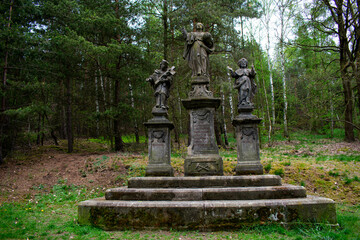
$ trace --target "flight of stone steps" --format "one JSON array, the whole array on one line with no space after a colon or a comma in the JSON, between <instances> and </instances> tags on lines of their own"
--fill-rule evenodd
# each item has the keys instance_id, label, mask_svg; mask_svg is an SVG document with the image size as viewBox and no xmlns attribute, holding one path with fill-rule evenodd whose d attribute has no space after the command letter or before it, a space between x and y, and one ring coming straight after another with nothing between
<instances>
[{"instance_id":1,"label":"flight of stone steps","mask_svg":"<svg viewBox=\"0 0 360 240\"><path fill-rule=\"evenodd\" d=\"M330 199L306 195L305 187L290 185L282 185L280 176L272 175L249 175L247 176L210 176L188 177L138 177L129 179L127 187L108 189L105 194L105 198L95 199L82 202L78 205L79 211L79 223L95 225L107 230L140 229L182 229L213 230L239 227L245 225L275 223L287 224L300 223L322 223L336 225L335 202Z\"/></svg>"}]
</instances>

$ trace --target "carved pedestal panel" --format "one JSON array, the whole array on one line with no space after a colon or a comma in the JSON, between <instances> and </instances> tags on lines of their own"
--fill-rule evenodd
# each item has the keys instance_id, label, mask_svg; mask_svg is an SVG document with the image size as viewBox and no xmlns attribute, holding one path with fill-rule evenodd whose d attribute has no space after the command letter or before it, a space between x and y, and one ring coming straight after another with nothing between
<instances>
[{"instance_id":1,"label":"carved pedestal panel","mask_svg":"<svg viewBox=\"0 0 360 240\"><path fill-rule=\"evenodd\" d=\"M215 109L220 105L220 99L210 97L208 98L202 98L198 97L195 99L191 99L182 100L184 107L189 111L190 117L190 140L188 148L188 154L185 160L184 168L186 176L216 175L223 175L223 164L222 159L219 154L215 136L214 123L214 119Z\"/></svg>"},{"instance_id":2,"label":"carved pedestal panel","mask_svg":"<svg viewBox=\"0 0 360 240\"><path fill-rule=\"evenodd\" d=\"M242 113L233 120L233 124L236 129L237 151L237 157L238 161L236 166L235 171L237 175L259 174L263 174L263 168L260 162L259 147L259 137L257 124L258 125L262 120L251 114Z\"/></svg>"},{"instance_id":3,"label":"carved pedestal panel","mask_svg":"<svg viewBox=\"0 0 360 240\"><path fill-rule=\"evenodd\" d=\"M164 118L155 117L148 122L144 123L148 130L148 152L149 160L148 165L146 169L146 176L173 176L174 172L170 162L171 153L170 140L170 131L174 128L173 124L164 117Z\"/></svg>"}]
</instances>

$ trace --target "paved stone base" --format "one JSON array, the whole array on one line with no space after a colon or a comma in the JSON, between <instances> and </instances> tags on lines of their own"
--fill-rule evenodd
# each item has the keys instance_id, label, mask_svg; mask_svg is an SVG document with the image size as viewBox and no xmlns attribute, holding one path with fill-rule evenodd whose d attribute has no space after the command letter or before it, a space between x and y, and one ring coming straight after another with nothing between
<instances>
[{"instance_id":1,"label":"paved stone base","mask_svg":"<svg viewBox=\"0 0 360 240\"><path fill-rule=\"evenodd\" d=\"M266 186L281 186L281 177L276 175L260 175L258 176L254 175L252 176L204 176L182 177L133 177L128 180L128 184L129 188L197 188L220 187L243 187Z\"/></svg>"},{"instance_id":2,"label":"paved stone base","mask_svg":"<svg viewBox=\"0 0 360 240\"><path fill-rule=\"evenodd\" d=\"M337 224L334 201L326 198L310 196L306 198L266 200L243 200L231 201L227 200L217 201L114 201L102 199L95 199L86 201L79 203L78 207L79 223L83 225L93 225L106 230L145 229L194 229L206 231L229 228L233 229L241 226L248 225L270 223L292 224L293 223L316 223Z\"/></svg>"},{"instance_id":3,"label":"paved stone base","mask_svg":"<svg viewBox=\"0 0 360 240\"><path fill-rule=\"evenodd\" d=\"M252 187L221 188L168 188L164 189L156 188L129 188L125 187L119 188L108 189L105 194L106 200L130 200L153 201L190 201L213 200L245 200L268 199L302 198L306 197L306 192L305 187L289 185L284 185L282 186Z\"/></svg>"}]
</instances>

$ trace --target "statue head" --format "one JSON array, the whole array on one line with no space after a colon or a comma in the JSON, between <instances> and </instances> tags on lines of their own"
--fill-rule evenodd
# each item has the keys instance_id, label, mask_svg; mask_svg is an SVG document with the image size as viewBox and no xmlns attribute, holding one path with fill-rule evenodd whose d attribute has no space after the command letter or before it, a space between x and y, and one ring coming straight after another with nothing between
<instances>
[{"instance_id":1,"label":"statue head","mask_svg":"<svg viewBox=\"0 0 360 240\"><path fill-rule=\"evenodd\" d=\"M162 60L160 64L160 69L164 71L168 68L168 66L169 62L165 60Z\"/></svg>"},{"instance_id":2,"label":"statue head","mask_svg":"<svg viewBox=\"0 0 360 240\"><path fill-rule=\"evenodd\" d=\"M243 58L241 58L237 63L240 68L246 68L248 65L248 63L247 59Z\"/></svg>"},{"instance_id":3,"label":"statue head","mask_svg":"<svg viewBox=\"0 0 360 240\"><path fill-rule=\"evenodd\" d=\"M199 21L196 25L196 31L203 31L204 27L205 26L201 23Z\"/></svg>"}]
</instances>

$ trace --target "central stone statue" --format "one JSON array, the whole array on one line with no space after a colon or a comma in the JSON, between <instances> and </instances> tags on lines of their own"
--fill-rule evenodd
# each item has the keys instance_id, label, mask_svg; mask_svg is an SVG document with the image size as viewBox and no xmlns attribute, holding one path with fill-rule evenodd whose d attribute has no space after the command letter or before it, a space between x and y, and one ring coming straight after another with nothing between
<instances>
[{"instance_id":1,"label":"central stone statue","mask_svg":"<svg viewBox=\"0 0 360 240\"><path fill-rule=\"evenodd\" d=\"M183 58L187 60L189 66L192 70L192 77L199 76L204 76L209 77L209 56L214 50L214 45L213 40L211 34L207 32L203 32L204 28L203 23L196 23L196 32L192 32L188 33L184 27L182 30L183 36L186 41L184 53Z\"/></svg>"},{"instance_id":2,"label":"central stone statue","mask_svg":"<svg viewBox=\"0 0 360 240\"><path fill-rule=\"evenodd\" d=\"M215 110L220 104L220 99L214 97L209 88L210 79L209 68L209 56L215 49L211 34L207 32L203 32L204 28L202 23L195 24L196 32L189 33L183 28L182 30L185 41L186 39L185 49L183 57L187 62L192 71L191 84L191 89L188 95L188 99L183 99L182 103L189 113L190 126L189 131L189 138L188 153L184 162L184 176L200 176L223 175L223 162L219 152L215 137L214 119L215 115Z\"/></svg>"}]
</instances>

